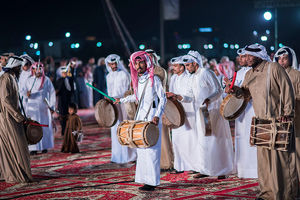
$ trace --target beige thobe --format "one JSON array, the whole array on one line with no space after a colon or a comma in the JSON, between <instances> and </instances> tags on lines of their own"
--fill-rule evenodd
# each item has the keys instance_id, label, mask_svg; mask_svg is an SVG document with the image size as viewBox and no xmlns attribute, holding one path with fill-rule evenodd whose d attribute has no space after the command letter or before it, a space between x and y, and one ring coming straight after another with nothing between
<instances>
[{"instance_id":1,"label":"beige thobe","mask_svg":"<svg viewBox=\"0 0 300 200\"><path fill-rule=\"evenodd\" d=\"M30 159L27 142L22 122L24 119L19 109L18 100L19 96L17 83L14 76L8 73L6 73L1 76L0 81L0 146L0 166L2 174L6 182L11 183L21 183L30 182L32 178L30 166Z\"/></svg>"},{"instance_id":2,"label":"beige thobe","mask_svg":"<svg viewBox=\"0 0 300 200\"><path fill-rule=\"evenodd\" d=\"M300 72L290 67L289 66L286 70L291 81L293 86L295 98L295 126L294 128L295 132L295 136L296 154L296 163L299 181L300 183Z\"/></svg>"},{"instance_id":3,"label":"beige thobe","mask_svg":"<svg viewBox=\"0 0 300 200\"><path fill-rule=\"evenodd\" d=\"M277 118L283 115L289 116L293 116L294 112L294 96L291 82L286 72L278 63L271 63L264 61L254 69L249 70L246 74L242 87L249 90L253 100L253 107L255 112L255 116L261 119L267 119L271 117ZM291 150L286 152L266 149L258 146L257 148L258 164L258 178L261 192L260 192L259 197L264 199L281 200L295 199L298 196L299 186L296 168L296 158L294 145ZM267 79L268 65L270 65L270 89L268 94L267 92ZM269 100L267 104L266 102L267 96Z\"/></svg>"}]
</instances>

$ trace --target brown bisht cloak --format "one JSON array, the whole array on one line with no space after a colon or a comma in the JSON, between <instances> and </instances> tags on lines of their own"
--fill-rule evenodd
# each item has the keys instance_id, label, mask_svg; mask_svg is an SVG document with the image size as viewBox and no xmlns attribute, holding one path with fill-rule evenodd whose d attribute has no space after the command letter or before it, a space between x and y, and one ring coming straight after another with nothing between
<instances>
[{"instance_id":1,"label":"brown bisht cloak","mask_svg":"<svg viewBox=\"0 0 300 200\"><path fill-rule=\"evenodd\" d=\"M18 101L19 96L17 83L14 76L8 73L4 73L0 79L0 146L0 166L2 174L1 176L9 183L21 183L30 182L32 179L30 164L30 158L27 141L24 130L23 123L22 123L25 119L22 115L19 108Z\"/></svg>"},{"instance_id":2,"label":"brown bisht cloak","mask_svg":"<svg viewBox=\"0 0 300 200\"><path fill-rule=\"evenodd\" d=\"M64 140L61 151L66 153L69 152L74 153L78 153L79 151L79 149L77 143L77 137L74 136L72 132L75 131L81 131L82 129L82 124L80 119L78 115L76 114L71 114L73 115L68 115L67 124L66 122L66 127L64 135Z\"/></svg>"}]
</instances>

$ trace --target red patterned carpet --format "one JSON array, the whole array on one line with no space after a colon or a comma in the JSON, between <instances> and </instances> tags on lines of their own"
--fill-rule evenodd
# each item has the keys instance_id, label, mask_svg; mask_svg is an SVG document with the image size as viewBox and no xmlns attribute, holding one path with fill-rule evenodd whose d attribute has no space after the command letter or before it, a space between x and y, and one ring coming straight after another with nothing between
<instances>
[{"instance_id":1,"label":"red patterned carpet","mask_svg":"<svg viewBox=\"0 0 300 200\"><path fill-rule=\"evenodd\" d=\"M208 199L254 199L258 192L258 184L256 179L239 179L233 175L226 179L222 180L218 180L214 177L199 179L193 179L191 175L186 172L178 175L171 174L167 172L161 173L161 185L153 192L139 192L138 189L141 185L134 182L135 165L131 165L127 164L121 165L110 163L110 133L109 129L99 128L94 119L92 110L80 110L78 114L80 115L84 123L84 130L85 136L83 141L80 145L81 153L73 154L59 152L63 140L58 132L55 136L55 148L51 150L46 154L39 154L31 157L32 172L35 182L28 184L8 184L4 182L0 182L0 199L106 199Z\"/></svg>"}]
</instances>

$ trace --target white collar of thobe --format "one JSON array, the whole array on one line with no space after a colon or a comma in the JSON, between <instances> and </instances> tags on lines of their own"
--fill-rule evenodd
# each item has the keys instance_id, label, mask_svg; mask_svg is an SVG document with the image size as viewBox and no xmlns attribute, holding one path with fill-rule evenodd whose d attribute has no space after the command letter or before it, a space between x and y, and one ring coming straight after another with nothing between
<instances>
[{"instance_id":1,"label":"white collar of thobe","mask_svg":"<svg viewBox=\"0 0 300 200\"><path fill-rule=\"evenodd\" d=\"M138 80L142 82L147 79L149 78L149 73L147 72L146 71L143 75L138 78Z\"/></svg>"}]
</instances>

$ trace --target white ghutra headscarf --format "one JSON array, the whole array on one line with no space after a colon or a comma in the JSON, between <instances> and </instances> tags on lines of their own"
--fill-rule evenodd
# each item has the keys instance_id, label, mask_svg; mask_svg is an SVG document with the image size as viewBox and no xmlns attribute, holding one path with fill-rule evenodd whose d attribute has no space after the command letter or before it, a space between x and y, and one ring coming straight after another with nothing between
<instances>
[{"instance_id":1,"label":"white ghutra headscarf","mask_svg":"<svg viewBox=\"0 0 300 200\"><path fill-rule=\"evenodd\" d=\"M117 63L117 68L120 70L125 71L128 75L129 73L126 68L125 68L123 64L120 60L120 56L119 56L115 54L111 54L109 55L105 58L105 63L107 70L109 73L113 71L112 70L110 66L109 67L109 63Z\"/></svg>"},{"instance_id":2,"label":"white ghutra headscarf","mask_svg":"<svg viewBox=\"0 0 300 200\"><path fill-rule=\"evenodd\" d=\"M291 67L294 69L298 70L298 64L296 55L293 49L287 46L285 46L281 48L275 53L273 61L276 62L278 62L279 57L284 55L288 55Z\"/></svg>"},{"instance_id":3,"label":"white ghutra headscarf","mask_svg":"<svg viewBox=\"0 0 300 200\"><path fill-rule=\"evenodd\" d=\"M271 60L268 54L267 53L266 49L263 45L257 44L253 44L251 45L247 45L244 49L244 54L246 54L254 56L263 59L261 60L265 60L271 62Z\"/></svg>"}]
</instances>

